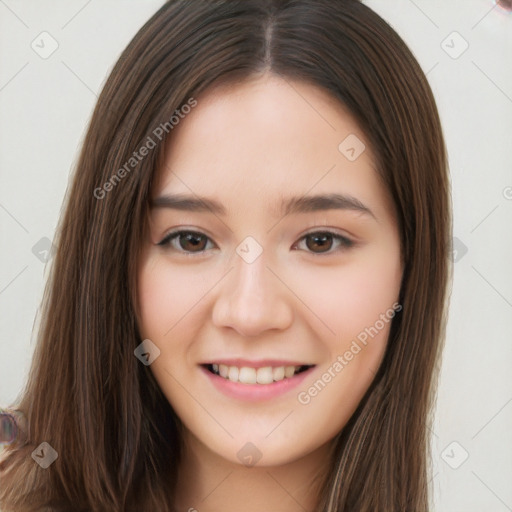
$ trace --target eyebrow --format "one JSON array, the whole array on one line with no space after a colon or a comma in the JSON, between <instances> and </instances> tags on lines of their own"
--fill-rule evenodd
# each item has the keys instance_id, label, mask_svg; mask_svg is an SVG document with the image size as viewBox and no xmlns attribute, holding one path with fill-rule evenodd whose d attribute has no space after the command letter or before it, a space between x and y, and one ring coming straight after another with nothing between
<instances>
[{"instance_id":1,"label":"eyebrow","mask_svg":"<svg viewBox=\"0 0 512 512\"><path fill-rule=\"evenodd\" d=\"M334 209L341 210L349 210L354 211L368 215L376 219L372 211L359 200L353 196L342 194L333 193L320 195L294 197L282 199L280 215L284 216L297 213L307 213ZM151 209L167 208L185 211L200 212L211 212L224 217L227 213L225 207L220 203L214 199L203 197L180 194L173 194L169 195L164 195L152 200L151 205Z\"/></svg>"}]
</instances>

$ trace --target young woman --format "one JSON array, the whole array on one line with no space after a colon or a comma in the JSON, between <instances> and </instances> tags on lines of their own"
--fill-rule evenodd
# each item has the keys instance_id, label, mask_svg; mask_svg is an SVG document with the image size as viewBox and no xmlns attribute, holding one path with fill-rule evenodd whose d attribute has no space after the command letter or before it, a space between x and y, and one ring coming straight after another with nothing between
<instances>
[{"instance_id":1,"label":"young woman","mask_svg":"<svg viewBox=\"0 0 512 512\"><path fill-rule=\"evenodd\" d=\"M211 511L425 512L429 510L429 425L445 322L451 224L446 154L436 105L424 74L403 41L381 18L357 0L171 0L148 21L125 50L106 83L91 121L55 242L58 247L44 301L44 315L30 378L20 402L11 406L10 422L19 417L15 439L7 444L0 468L0 508L4 511Z\"/></svg>"}]
</instances>

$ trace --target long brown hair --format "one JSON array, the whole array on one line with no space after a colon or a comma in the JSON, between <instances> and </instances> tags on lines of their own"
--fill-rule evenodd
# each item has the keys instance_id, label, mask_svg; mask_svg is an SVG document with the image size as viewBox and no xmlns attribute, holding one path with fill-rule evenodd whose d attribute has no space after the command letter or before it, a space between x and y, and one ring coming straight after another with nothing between
<instances>
[{"instance_id":1,"label":"long brown hair","mask_svg":"<svg viewBox=\"0 0 512 512\"><path fill-rule=\"evenodd\" d=\"M10 407L26 417L26 432L7 447L7 455L0 467L0 506L6 511L65 510L123 511L134 510L171 510L181 455L181 424L149 370L133 356L141 340L137 326L136 268L147 223L147 207L154 171L161 165L165 140L173 135L169 121L185 104L215 83L241 81L269 71L284 78L306 81L326 90L349 109L368 138L377 159L379 173L390 192L398 214L404 269L400 298L403 311L394 318L384 359L371 385L352 418L336 438L331 467L321 493L317 511L425 512L429 509L428 474L429 433L439 358L445 329L451 219L446 153L437 108L426 78L410 51L392 28L368 7L354 0L170 0L141 28L119 59L105 85L92 116L54 242L58 248L44 295L41 325L29 380L18 403ZM30 455L43 440L56 450L58 458L47 470L34 463ZM156 148L135 163L129 159L162 126L167 126Z\"/></svg>"}]
</instances>

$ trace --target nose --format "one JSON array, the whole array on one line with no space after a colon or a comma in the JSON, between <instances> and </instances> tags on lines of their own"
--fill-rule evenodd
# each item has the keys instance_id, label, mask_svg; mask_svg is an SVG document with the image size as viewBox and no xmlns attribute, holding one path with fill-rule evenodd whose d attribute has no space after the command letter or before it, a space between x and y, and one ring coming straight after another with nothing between
<instances>
[{"instance_id":1,"label":"nose","mask_svg":"<svg viewBox=\"0 0 512 512\"><path fill-rule=\"evenodd\" d=\"M292 293L280 279L277 270L267 268L267 263L264 251L253 263L249 263L235 253L233 260L234 267L221 282L212 313L214 325L218 327L229 327L237 331L243 337L256 337L269 330L283 330L289 327L293 320Z\"/></svg>"}]
</instances>

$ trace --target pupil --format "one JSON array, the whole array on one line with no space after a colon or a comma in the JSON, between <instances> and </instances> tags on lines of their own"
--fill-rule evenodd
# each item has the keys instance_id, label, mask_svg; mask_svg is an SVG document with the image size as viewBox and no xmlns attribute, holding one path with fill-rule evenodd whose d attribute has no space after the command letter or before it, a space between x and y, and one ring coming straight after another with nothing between
<instances>
[{"instance_id":1,"label":"pupil","mask_svg":"<svg viewBox=\"0 0 512 512\"><path fill-rule=\"evenodd\" d=\"M325 244L326 239L330 237L330 234L327 233L320 235L311 235L310 238L314 240L316 245L318 245L317 241L320 240L320 249L324 248L322 249L324 250L319 252L324 252L329 250L330 249L330 245L329 243L327 247L324 245L322 248L322 243ZM307 243L307 245L309 249L313 249L312 244Z\"/></svg>"},{"instance_id":2,"label":"pupil","mask_svg":"<svg viewBox=\"0 0 512 512\"><path fill-rule=\"evenodd\" d=\"M198 236L192 233L188 233L185 235L181 235L186 239L185 244L187 243L191 243L193 247L197 248L201 243L200 238L201 240L202 236ZM185 246L184 248L182 243L182 248L186 250L188 250Z\"/></svg>"}]
</instances>

